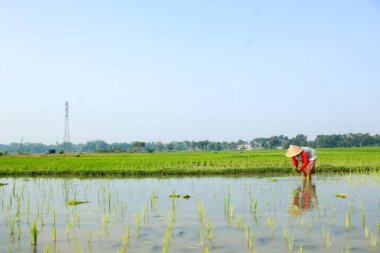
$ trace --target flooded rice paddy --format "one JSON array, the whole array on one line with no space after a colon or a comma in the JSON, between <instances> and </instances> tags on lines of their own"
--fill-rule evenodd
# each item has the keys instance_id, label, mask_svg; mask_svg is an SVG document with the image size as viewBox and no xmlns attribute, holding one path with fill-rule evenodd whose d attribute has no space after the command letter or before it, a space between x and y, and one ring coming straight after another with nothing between
<instances>
[{"instance_id":1,"label":"flooded rice paddy","mask_svg":"<svg viewBox=\"0 0 380 253\"><path fill-rule=\"evenodd\" d=\"M380 210L380 174L365 175L324 176L314 177L311 183L304 182L301 177L278 177L262 178L252 177L226 178L218 177L184 178L102 179L1 178L0 197L1 218L0 235L0 252L202 252L379 252Z\"/></svg>"}]
</instances>

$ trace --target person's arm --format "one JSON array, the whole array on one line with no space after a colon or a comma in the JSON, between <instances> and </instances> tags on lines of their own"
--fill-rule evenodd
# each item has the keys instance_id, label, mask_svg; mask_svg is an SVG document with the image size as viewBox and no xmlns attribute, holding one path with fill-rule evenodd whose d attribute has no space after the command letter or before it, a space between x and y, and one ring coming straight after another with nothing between
<instances>
[{"instance_id":1,"label":"person's arm","mask_svg":"<svg viewBox=\"0 0 380 253\"><path fill-rule=\"evenodd\" d=\"M298 164L298 163L297 159L293 156L292 158L292 162L295 168L297 168Z\"/></svg>"},{"instance_id":2,"label":"person's arm","mask_svg":"<svg viewBox=\"0 0 380 253\"><path fill-rule=\"evenodd\" d=\"M298 161L297 160L293 155L292 160L294 167L293 166L293 171L297 171L298 172L297 168L298 166Z\"/></svg>"},{"instance_id":3,"label":"person's arm","mask_svg":"<svg viewBox=\"0 0 380 253\"><path fill-rule=\"evenodd\" d=\"M305 168L309 163L309 157L307 152L303 151L302 150L301 157L302 155L302 160L303 162L299 169L300 171L305 169Z\"/></svg>"}]
</instances>

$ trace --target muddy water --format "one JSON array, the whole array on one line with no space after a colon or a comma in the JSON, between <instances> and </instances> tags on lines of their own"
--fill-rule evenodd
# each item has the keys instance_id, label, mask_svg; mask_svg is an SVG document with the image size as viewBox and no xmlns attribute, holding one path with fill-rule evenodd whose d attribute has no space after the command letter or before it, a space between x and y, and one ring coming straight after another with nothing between
<instances>
[{"instance_id":1,"label":"muddy water","mask_svg":"<svg viewBox=\"0 0 380 253\"><path fill-rule=\"evenodd\" d=\"M301 246L304 252L379 252L380 246L371 242L372 238L379 241L380 203L380 175L363 175L314 177L311 183L304 182L301 177L256 178L252 177L226 178L216 177L188 178L100 179L1 178L0 183L8 183L0 188L0 205L1 210L0 225L0 252L45 252L48 247L51 252L162 252L203 252L207 250L211 252L298 252ZM32 246L29 228L35 219L39 231L37 245ZM90 202L74 206L67 205L67 202L73 199ZM336 198L335 193L347 194L346 198ZM173 194L181 196L175 198L168 197ZM52 231L56 230L55 241ZM189 195L188 200L182 195Z\"/></svg>"}]
</instances>

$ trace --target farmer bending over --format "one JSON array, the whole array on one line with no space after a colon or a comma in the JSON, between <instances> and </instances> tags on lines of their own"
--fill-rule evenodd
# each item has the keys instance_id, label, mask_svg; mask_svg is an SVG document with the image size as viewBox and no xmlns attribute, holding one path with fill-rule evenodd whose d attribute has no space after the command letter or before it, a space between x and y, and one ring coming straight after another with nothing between
<instances>
[{"instance_id":1,"label":"farmer bending over","mask_svg":"<svg viewBox=\"0 0 380 253\"><path fill-rule=\"evenodd\" d=\"M290 145L286 153L286 157L291 157L293 162L294 168L293 170L299 172L297 173L303 172L304 177L308 179L309 181L311 178L311 174L315 174L315 166L317 155L315 150L311 148L307 147L300 147L296 145ZM298 165L300 161L301 165L299 169L298 170Z\"/></svg>"}]
</instances>

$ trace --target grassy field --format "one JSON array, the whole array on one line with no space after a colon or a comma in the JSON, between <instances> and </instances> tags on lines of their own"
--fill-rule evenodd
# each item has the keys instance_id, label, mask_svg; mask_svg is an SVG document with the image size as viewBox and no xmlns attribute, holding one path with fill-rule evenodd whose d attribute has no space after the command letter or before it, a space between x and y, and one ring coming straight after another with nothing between
<instances>
[{"instance_id":1,"label":"grassy field","mask_svg":"<svg viewBox=\"0 0 380 253\"><path fill-rule=\"evenodd\" d=\"M137 176L186 175L237 175L284 174L290 174L292 167L291 159L284 156L285 150L256 150L240 152L183 152L144 154L76 154L54 155L16 155L0 156L0 176ZM317 149L318 156L317 163L317 173L355 172L367 172L373 170L380 170L380 147L373 147L369 148Z\"/></svg>"}]
</instances>

